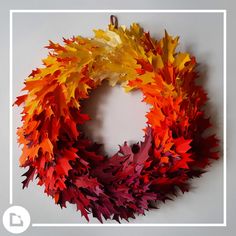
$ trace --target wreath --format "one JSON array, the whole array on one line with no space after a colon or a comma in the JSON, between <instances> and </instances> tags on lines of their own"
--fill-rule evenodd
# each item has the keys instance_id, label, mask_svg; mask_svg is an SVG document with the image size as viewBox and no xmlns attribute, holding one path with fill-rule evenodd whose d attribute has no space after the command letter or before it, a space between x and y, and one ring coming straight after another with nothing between
<instances>
[{"instance_id":1,"label":"wreath","mask_svg":"<svg viewBox=\"0 0 236 236\"><path fill-rule=\"evenodd\" d=\"M62 207L66 207L66 203L76 204L77 208L89 222L88 214L90 213L100 221L109 219L113 219L119 222L123 219L135 218L135 214L144 214L146 210L152 207L155 201L165 201L177 194L179 189L184 193L189 190L189 180L194 177L199 177L211 161L219 157L217 149L218 141L215 135L206 136L203 132L211 126L209 119L205 117L203 106L206 102L207 95L203 88L194 82L198 77L195 58L188 53L176 52L179 37L172 37L166 32L161 40L154 39L136 23L127 28L123 26L118 26L116 17L111 15L111 22L106 30L94 30L95 34L94 38L88 38L79 36L64 40L63 45L51 41L47 47L49 51L47 58L42 60L44 67L33 70L26 80L24 89L25 94L18 97L15 103L19 106L23 104L22 119L22 126L17 129L18 141L22 148L22 154L19 160L21 167L28 167L28 171L24 175L23 188L28 187L29 182L36 177L38 184L45 186L45 193L49 195ZM130 145L126 141L112 157L102 154L100 149L101 145L87 138L81 128L90 118L88 114L82 112L81 101L88 99L91 92L107 80L112 87L119 83L127 93L137 89L143 92L143 101L151 106L147 116L147 125L144 130L145 134L143 141Z\"/></svg>"}]
</instances>

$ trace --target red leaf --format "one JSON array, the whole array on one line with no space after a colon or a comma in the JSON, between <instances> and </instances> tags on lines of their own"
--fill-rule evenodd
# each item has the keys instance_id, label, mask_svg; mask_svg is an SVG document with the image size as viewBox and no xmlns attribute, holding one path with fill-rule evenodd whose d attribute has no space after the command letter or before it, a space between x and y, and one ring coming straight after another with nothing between
<instances>
[{"instance_id":1,"label":"red leaf","mask_svg":"<svg viewBox=\"0 0 236 236\"><path fill-rule=\"evenodd\" d=\"M185 153L192 147L189 144L193 141L190 139L187 140L182 137L181 137L177 139L175 139L175 140L176 152L182 154L180 153Z\"/></svg>"},{"instance_id":2,"label":"red leaf","mask_svg":"<svg viewBox=\"0 0 236 236\"><path fill-rule=\"evenodd\" d=\"M71 165L69 164L69 160L65 157L61 157L57 159L57 164L55 168L57 173L59 174L57 175L66 175L66 176L68 175L68 171L72 169Z\"/></svg>"},{"instance_id":3,"label":"red leaf","mask_svg":"<svg viewBox=\"0 0 236 236\"><path fill-rule=\"evenodd\" d=\"M134 163L137 163L142 164L147 160L149 156L149 152L152 145L152 131L151 127L148 126L146 130L145 138L144 142L141 143L140 151L136 154L134 156Z\"/></svg>"},{"instance_id":4,"label":"red leaf","mask_svg":"<svg viewBox=\"0 0 236 236\"><path fill-rule=\"evenodd\" d=\"M26 176L26 178L23 182L22 180L23 185L23 189L26 187L28 187L30 181L34 181L33 180L36 169L34 167L30 166L27 172L22 175L22 176Z\"/></svg>"}]
</instances>

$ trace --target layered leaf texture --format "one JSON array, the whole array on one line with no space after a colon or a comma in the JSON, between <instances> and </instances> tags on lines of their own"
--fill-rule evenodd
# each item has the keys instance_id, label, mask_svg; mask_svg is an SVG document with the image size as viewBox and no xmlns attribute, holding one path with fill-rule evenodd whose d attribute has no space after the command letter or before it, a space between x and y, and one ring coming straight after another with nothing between
<instances>
[{"instance_id":1,"label":"layered leaf texture","mask_svg":"<svg viewBox=\"0 0 236 236\"><path fill-rule=\"evenodd\" d=\"M18 141L22 148L22 153L20 160L20 167L28 167L28 171L24 175L23 187L28 187L29 182L36 177L38 185L44 186L46 194L50 195L60 207L66 207L67 203L76 204L77 208L88 221L90 213L99 220L112 219L119 221L123 219L135 218L135 214L144 214L152 205L153 200L164 201L177 193L177 188L184 192L189 190L189 179L200 175L211 161L218 158L218 152L214 149L219 145L215 135L207 136L203 134L211 125L202 108L207 99L207 95L201 86L194 84L197 77L195 58L188 53L176 52L179 38L174 38L166 32L162 40L155 40L137 24L133 24L130 28L109 26L107 31L96 30L93 38L76 37L65 39L63 45L51 42L47 47L49 51L48 57L43 60L44 67L33 70L25 82L24 95L17 97L15 104L23 106L22 117L22 126L17 130ZM81 112L81 101L89 97L91 90L96 89L105 79L112 85L120 84L127 93L135 89L141 90L144 97L143 101L150 105L150 110L147 114L147 125L143 142L132 145L125 143L119 147L119 151L111 157L101 154L100 145L86 138L81 128L88 120L93 118Z\"/></svg>"}]
</instances>

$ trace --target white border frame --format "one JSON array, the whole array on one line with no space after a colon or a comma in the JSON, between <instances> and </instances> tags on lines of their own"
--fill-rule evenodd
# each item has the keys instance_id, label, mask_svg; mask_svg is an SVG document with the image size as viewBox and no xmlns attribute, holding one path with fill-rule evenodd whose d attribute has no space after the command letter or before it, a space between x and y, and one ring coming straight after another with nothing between
<instances>
[{"instance_id":1,"label":"white border frame","mask_svg":"<svg viewBox=\"0 0 236 236\"><path fill-rule=\"evenodd\" d=\"M13 206L13 138L12 108L13 100L13 70L12 72L13 66L13 13L219 13L223 14L223 60L224 58L223 67L223 77L224 83L223 92L224 106L223 110L224 114L223 137L223 158L224 170L223 191L224 189L223 204L224 208L223 215L223 223L181 223L177 223L171 224L165 223L157 224L153 223L135 224L136 223L120 224L109 223L101 224L93 223L89 224L71 223L32 223L31 226L34 227L109 227L113 226L122 227L154 227L152 226L161 227L226 227L227 223L226 219L227 213L226 209L227 205L226 200L226 157L226 78L227 66L226 68L227 32L226 30L227 24L226 20L227 12L225 9L213 10L202 10L198 9L194 10L192 9L186 10L124 10L108 9L104 10L10 10L9 14L10 18L10 33L9 62L9 118L10 123L9 126L9 167L9 204Z\"/></svg>"}]
</instances>

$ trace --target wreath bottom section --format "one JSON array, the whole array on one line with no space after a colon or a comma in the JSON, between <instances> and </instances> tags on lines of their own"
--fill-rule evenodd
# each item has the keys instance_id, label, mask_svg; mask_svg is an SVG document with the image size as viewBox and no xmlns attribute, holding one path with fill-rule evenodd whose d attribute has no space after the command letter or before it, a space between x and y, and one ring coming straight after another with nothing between
<instances>
[{"instance_id":1,"label":"wreath bottom section","mask_svg":"<svg viewBox=\"0 0 236 236\"><path fill-rule=\"evenodd\" d=\"M66 203L75 204L82 215L89 221L88 215L91 213L95 217L101 222L108 219L113 219L119 222L123 219L135 218L135 214L145 214L145 211L155 207L154 201L165 201L177 195L180 189L183 193L189 190L189 179L195 177L199 177L204 171L205 166L209 163L209 159L216 159L216 155L209 150L213 143L218 142L213 136L205 139L200 137L190 140L186 140L183 138L176 138L173 147L176 152L165 151L165 147L160 146L158 150L154 144L153 135L154 131L149 125L145 130L145 136L142 142L131 145L128 145L126 141L112 157L102 155L100 151L101 145L93 142L81 135L76 143L71 147L67 149L57 150L57 158L50 163L45 161L45 156L41 155L35 162L31 164L28 170L24 175L26 178L23 182L23 188L28 187L29 182L34 179L35 174L38 181L38 185L44 185L46 193L52 197L61 207L66 207Z\"/></svg>"}]
</instances>

